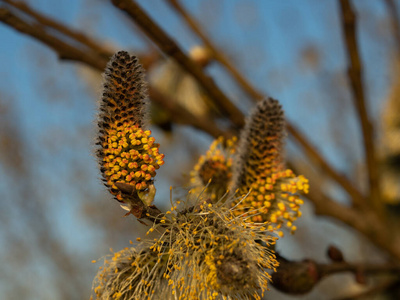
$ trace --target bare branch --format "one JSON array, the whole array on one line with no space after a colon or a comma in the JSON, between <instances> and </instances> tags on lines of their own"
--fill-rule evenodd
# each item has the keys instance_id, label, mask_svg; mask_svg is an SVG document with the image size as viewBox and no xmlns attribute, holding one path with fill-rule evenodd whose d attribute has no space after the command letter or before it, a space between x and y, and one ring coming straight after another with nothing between
<instances>
[{"instance_id":1,"label":"bare branch","mask_svg":"<svg viewBox=\"0 0 400 300\"><path fill-rule=\"evenodd\" d=\"M318 148L311 144L302 133L288 122L287 125L287 129L291 134L297 143L300 144L303 150L313 163L314 163L320 168L329 176L335 181L342 186L345 191L349 194L352 199L353 203L360 207L365 201L365 198L357 188L352 184L348 178L343 174L338 173L320 154L316 149Z\"/></svg>"},{"instance_id":2,"label":"bare branch","mask_svg":"<svg viewBox=\"0 0 400 300\"><path fill-rule=\"evenodd\" d=\"M388 12L390 16L393 27L396 45L399 60L400 58L400 22L397 8L395 2L392 0L385 0L385 2L387 6Z\"/></svg>"},{"instance_id":3,"label":"bare branch","mask_svg":"<svg viewBox=\"0 0 400 300\"><path fill-rule=\"evenodd\" d=\"M374 244L385 250L389 254L398 259L400 259L400 237L397 231L388 231L388 225L379 219L373 210L360 210L340 204L321 192L317 187L310 185L310 192L307 197L315 206L315 213L318 215L331 217L342 222L355 229L369 239Z\"/></svg>"},{"instance_id":4,"label":"bare branch","mask_svg":"<svg viewBox=\"0 0 400 300\"><path fill-rule=\"evenodd\" d=\"M214 101L221 111L227 114L232 122L236 127L241 128L244 124L244 117L242 113L226 96L219 88L210 77L205 74L200 66L191 60L167 34L133 1L129 0L112 0L113 5L126 12L137 25L141 27L144 32L153 40L164 53L172 57L188 72L194 76Z\"/></svg>"},{"instance_id":5,"label":"bare branch","mask_svg":"<svg viewBox=\"0 0 400 300\"><path fill-rule=\"evenodd\" d=\"M304 294L310 292L320 281L322 279L328 276L339 273L349 272L354 274L356 279L360 274L365 275L378 275L382 274L391 275L398 275L400 272L400 265L387 264L385 265L359 264L352 264L345 262L336 262L329 264L322 264L310 259L308 259L301 261L290 261L277 254L277 258L280 264L280 266L276 272L272 274L272 285L280 291L290 294Z\"/></svg>"},{"instance_id":6,"label":"bare branch","mask_svg":"<svg viewBox=\"0 0 400 300\"><path fill-rule=\"evenodd\" d=\"M219 136L223 136L227 138L233 135L220 129L211 119L207 119L200 117L196 116L176 102L166 96L153 87L150 87L149 92L150 98L156 103L170 113L174 122L179 123L188 124L209 134L215 138L218 138Z\"/></svg>"},{"instance_id":7,"label":"bare branch","mask_svg":"<svg viewBox=\"0 0 400 300\"><path fill-rule=\"evenodd\" d=\"M217 48L206 35L203 31L199 25L194 19L180 4L178 0L168 0L167 2L179 13L186 22L191 29L196 33L211 52L213 56L213 58L220 62L232 75L240 85L247 94L254 99L261 100L265 98L260 92L256 91L254 87L244 78L239 70L233 65L230 62L221 51L217 49Z\"/></svg>"},{"instance_id":8,"label":"bare branch","mask_svg":"<svg viewBox=\"0 0 400 300\"><path fill-rule=\"evenodd\" d=\"M369 184L369 201L378 213L382 213L382 204L380 201L380 190L379 177L376 158L374 141L373 140L373 127L368 115L367 110L362 79L362 75L363 69L359 54L358 45L356 38L356 15L349 0L340 0L342 26L349 63L348 72L348 77L351 84L354 102L358 115L362 131L365 154L366 164L368 172Z\"/></svg>"},{"instance_id":9,"label":"bare branch","mask_svg":"<svg viewBox=\"0 0 400 300\"><path fill-rule=\"evenodd\" d=\"M21 32L31 36L39 40L54 50L62 58L84 63L102 72L103 72L108 61L101 53L105 51L101 46L97 44L92 40L91 45L87 44L88 48L79 47L63 41L60 37L50 34L41 27L43 27L41 23L32 24L20 18L7 9L0 8L0 21L12 27ZM200 118L194 115L184 108L176 104L176 102L159 93L150 86L149 92L153 100L169 112L177 123L183 123L204 131L214 137L223 136L227 137L231 135L218 128L213 120ZM53 21L46 21L48 26L53 29L63 27L65 32L71 32L66 26L58 24L57 28L50 27L57 22ZM33 12L37 20L47 19L37 12ZM83 34L75 32L76 33L68 36L74 40L75 36L84 36Z\"/></svg>"},{"instance_id":10,"label":"bare branch","mask_svg":"<svg viewBox=\"0 0 400 300\"><path fill-rule=\"evenodd\" d=\"M95 41L86 35L78 31L72 29L44 15L37 12L24 2L15 1L9 0L2 0L5 2L32 17L39 23L44 26L54 29L63 34L72 38L80 43L97 52L107 60L113 55L113 53L102 47Z\"/></svg>"},{"instance_id":11,"label":"bare branch","mask_svg":"<svg viewBox=\"0 0 400 300\"><path fill-rule=\"evenodd\" d=\"M134 186L123 182L116 182L115 184L118 189L123 193L125 199L130 203L131 209L127 215L132 214L138 219L147 219L152 222L157 223L161 222L161 218L164 214L154 205L147 205L140 199Z\"/></svg>"},{"instance_id":12,"label":"bare branch","mask_svg":"<svg viewBox=\"0 0 400 300\"><path fill-rule=\"evenodd\" d=\"M367 275L390 274L400 274L400 265L391 264L379 265L357 264L352 264L345 262L340 263L324 264L318 264L319 271L321 276L326 276L344 272L350 272L357 275L357 272L361 272Z\"/></svg>"},{"instance_id":13,"label":"bare branch","mask_svg":"<svg viewBox=\"0 0 400 300\"><path fill-rule=\"evenodd\" d=\"M104 69L108 61L93 51L91 53L87 51L71 45L48 33L40 24L26 21L16 15L6 8L0 8L0 21L23 33L31 36L39 40L57 52L60 58L60 59L83 62L98 69Z\"/></svg>"}]
</instances>

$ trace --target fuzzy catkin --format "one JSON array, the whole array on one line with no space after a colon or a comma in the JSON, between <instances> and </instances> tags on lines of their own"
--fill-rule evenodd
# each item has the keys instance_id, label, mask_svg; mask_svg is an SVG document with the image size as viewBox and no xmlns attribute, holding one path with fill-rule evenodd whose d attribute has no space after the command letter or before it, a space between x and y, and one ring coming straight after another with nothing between
<instances>
[{"instance_id":1,"label":"fuzzy catkin","mask_svg":"<svg viewBox=\"0 0 400 300\"><path fill-rule=\"evenodd\" d=\"M119 181L133 186L136 192L149 193L157 170L163 163L164 155L159 153L159 146L151 136L151 130L146 130L147 120L147 88L144 78L144 71L137 58L124 51L120 51L113 56L107 66L104 76L104 90L101 100L98 125L99 129L98 145L100 146L97 152L104 183L109 190L119 202L128 203L115 184ZM129 204L126 209L130 210Z\"/></svg>"},{"instance_id":2,"label":"fuzzy catkin","mask_svg":"<svg viewBox=\"0 0 400 300\"><path fill-rule=\"evenodd\" d=\"M219 300L261 300L268 287L271 272L275 272L278 265L275 254L271 247L276 243L275 231L267 229L268 223L253 223L234 213L235 208L229 208L221 203L213 205L208 197L192 200L187 199L183 202L177 201L165 215L149 229L148 233L157 232L161 234L158 239L148 238L143 239L139 249L127 248L114 254L111 259L107 259L94 280L93 289L98 300L107 299L134 300L161 299L170 300L181 299L198 300L202 299Z\"/></svg>"},{"instance_id":3,"label":"fuzzy catkin","mask_svg":"<svg viewBox=\"0 0 400 300\"><path fill-rule=\"evenodd\" d=\"M246 125L241 135L238 147L238 151L233 170L232 192L240 196L247 195L243 202L239 203L237 212L251 216L252 221L257 222L267 221L276 224L280 228L283 224L294 232L297 228L292 224L301 214L299 208L303 202L299 197L299 192L308 193L308 180L302 176L297 176L290 170L285 170L283 148L285 133L285 123L283 110L277 100L271 98L260 101L247 120Z\"/></svg>"},{"instance_id":4,"label":"fuzzy catkin","mask_svg":"<svg viewBox=\"0 0 400 300\"><path fill-rule=\"evenodd\" d=\"M130 56L128 52L124 51L118 51L111 59L107 65L104 75L104 91L101 100L98 128L103 129L110 122L118 121L121 125L124 121L128 121L133 124L137 125L142 128L147 127L147 102L146 100L148 96L146 83L144 79L144 71L136 56Z\"/></svg>"},{"instance_id":5,"label":"fuzzy catkin","mask_svg":"<svg viewBox=\"0 0 400 300\"><path fill-rule=\"evenodd\" d=\"M234 166L233 191L239 188L244 188L248 190L255 181L259 178L268 176L272 173L284 169L283 148L283 143L285 135L285 126L284 113L281 106L278 101L272 98L269 98L259 102L247 120L246 125L241 134L238 147L238 158Z\"/></svg>"}]
</instances>

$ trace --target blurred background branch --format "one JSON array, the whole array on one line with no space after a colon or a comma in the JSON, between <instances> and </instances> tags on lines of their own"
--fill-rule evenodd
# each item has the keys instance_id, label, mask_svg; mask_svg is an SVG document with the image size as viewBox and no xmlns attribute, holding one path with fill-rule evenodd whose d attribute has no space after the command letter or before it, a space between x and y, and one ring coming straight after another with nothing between
<instances>
[{"instance_id":1,"label":"blurred background branch","mask_svg":"<svg viewBox=\"0 0 400 300\"><path fill-rule=\"evenodd\" d=\"M388 13L389 13L392 25L393 31L395 38L396 46L398 57L400 57L400 19L398 9L394 0L385 0L385 1L387 8Z\"/></svg>"},{"instance_id":2,"label":"blurred background branch","mask_svg":"<svg viewBox=\"0 0 400 300\"><path fill-rule=\"evenodd\" d=\"M182 17L186 23L197 36L199 36L204 45L207 47L206 49L211 52L212 57L219 62L228 70L243 89L251 98L258 100L262 99L266 97L259 92L255 90L251 83L247 81L237 68L228 60L222 52L217 49L217 48L212 42L206 35L203 30L200 26L194 19L183 7L178 0L169 0L167 1Z\"/></svg>"},{"instance_id":3,"label":"blurred background branch","mask_svg":"<svg viewBox=\"0 0 400 300\"><path fill-rule=\"evenodd\" d=\"M362 129L366 163L369 181L368 183L369 193L369 200L377 213L382 214L382 204L380 200L380 190L377 163L375 149L375 145L373 139L373 127L370 119L368 115L366 104L362 78L363 70L362 63L360 58L356 36L356 26L357 22L356 15L349 0L341 0L340 3L342 24L349 63L348 71L348 75L352 90L354 102L354 104L357 109L360 124Z\"/></svg>"},{"instance_id":4,"label":"blurred background branch","mask_svg":"<svg viewBox=\"0 0 400 300\"><path fill-rule=\"evenodd\" d=\"M328 276L338 273L348 272L353 274L355 281L361 284L366 284L366 276L369 275L377 276L382 275L390 275L390 280L384 283L399 281L398 275L400 271L400 265L394 265L390 264L382 265L354 264L347 263L343 260L325 264L319 263L311 259L307 259L302 261L289 261L278 255L278 259L280 264L278 271L272 274L272 283L274 287L286 293L295 295L298 294L305 294L309 292L323 279ZM376 288L381 285L377 285Z\"/></svg>"},{"instance_id":5,"label":"blurred background branch","mask_svg":"<svg viewBox=\"0 0 400 300\"><path fill-rule=\"evenodd\" d=\"M159 47L163 52L172 57L188 72L193 75L210 95L214 99L214 103L224 112L228 115L233 124L240 128L244 125L244 118L243 114L225 95L214 82L211 78L204 74L200 66L193 62L167 34L155 23L147 15L134 1L120 0L113 0L112 3L117 7L126 12L132 19Z\"/></svg>"}]
</instances>

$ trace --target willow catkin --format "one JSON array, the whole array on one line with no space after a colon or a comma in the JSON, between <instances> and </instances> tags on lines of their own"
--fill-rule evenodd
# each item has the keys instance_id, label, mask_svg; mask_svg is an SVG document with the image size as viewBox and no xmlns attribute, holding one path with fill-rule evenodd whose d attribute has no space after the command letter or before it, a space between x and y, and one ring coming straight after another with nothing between
<instances>
[{"instance_id":1,"label":"willow catkin","mask_svg":"<svg viewBox=\"0 0 400 300\"><path fill-rule=\"evenodd\" d=\"M298 191L308 192L308 180L301 176L296 177L291 170L285 170L283 149L285 133L285 126L284 113L278 101L271 98L259 102L247 120L246 125L241 134L233 169L233 178L231 186L231 190L242 196L248 194L246 198L239 203L233 203L233 205L238 204L238 213L245 214L251 217L252 221L257 222L268 221L279 226L283 223L293 231L297 228L292 224L301 214L299 207L303 202L299 197Z\"/></svg>"},{"instance_id":2,"label":"willow catkin","mask_svg":"<svg viewBox=\"0 0 400 300\"><path fill-rule=\"evenodd\" d=\"M135 56L130 56L126 51L120 51L113 56L108 64L104 74L104 91L102 95L98 119L99 133L98 142L99 148L97 152L104 183L117 200L123 203L127 202L116 186L116 182L126 183L135 187L136 192L143 194L150 192L157 169L164 163L163 159L164 155L159 153L159 146L146 128L147 122L147 89L144 79L144 71Z\"/></svg>"}]
</instances>

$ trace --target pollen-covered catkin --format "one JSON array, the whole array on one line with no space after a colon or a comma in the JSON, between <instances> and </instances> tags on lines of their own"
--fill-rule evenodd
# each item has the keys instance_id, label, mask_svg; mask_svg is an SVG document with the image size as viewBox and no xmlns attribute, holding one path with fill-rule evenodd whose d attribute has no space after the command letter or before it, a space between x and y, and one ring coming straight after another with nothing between
<instances>
[{"instance_id":1,"label":"pollen-covered catkin","mask_svg":"<svg viewBox=\"0 0 400 300\"><path fill-rule=\"evenodd\" d=\"M285 133L285 123L283 110L277 100L271 98L260 101L249 117L241 134L233 170L232 190L241 196L248 194L245 199L239 203L237 212L248 215L255 222L269 221L279 226L283 223L293 231L297 228L292 224L301 214L299 207L303 202L298 196L298 191L308 192L308 180L301 176L296 177L291 170L285 170L283 148Z\"/></svg>"},{"instance_id":2,"label":"pollen-covered catkin","mask_svg":"<svg viewBox=\"0 0 400 300\"><path fill-rule=\"evenodd\" d=\"M246 125L240 136L240 142L238 146L238 155L240 159L236 160L234 184L235 188L248 188L260 177L265 177L284 168L283 157L283 142L285 134L285 125L284 114L280 104L277 100L270 98L263 101L259 102L246 122Z\"/></svg>"},{"instance_id":3,"label":"pollen-covered catkin","mask_svg":"<svg viewBox=\"0 0 400 300\"><path fill-rule=\"evenodd\" d=\"M190 174L190 184L191 192L195 198L200 193L205 193L209 195L213 202L217 201L227 193L229 184L232 178L232 165L237 139L236 137L226 140L222 137L218 137L210 146L205 155L200 156L200 157Z\"/></svg>"},{"instance_id":4,"label":"pollen-covered catkin","mask_svg":"<svg viewBox=\"0 0 400 300\"><path fill-rule=\"evenodd\" d=\"M99 271L94 281L93 288L97 299L143 300L152 299L163 299L167 300L180 299L198 300L202 299L219 300L248 300L253 299L260 300L268 289L268 285L271 277L270 273L276 271L278 264L275 254L272 248L276 241L274 230L269 230L267 224L254 223L234 213L235 208L229 208L221 203L215 205L210 202L208 197L199 197L193 202L188 199L182 202L178 201L174 203L170 210L161 218L161 222L153 224L147 233L160 232L159 238L143 238L138 250L131 248L127 248L114 254L111 259L106 259L104 265Z\"/></svg>"},{"instance_id":5,"label":"pollen-covered catkin","mask_svg":"<svg viewBox=\"0 0 400 300\"><path fill-rule=\"evenodd\" d=\"M98 143L100 147L97 152L104 183L118 201L125 202L121 193L116 187L115 182L122 182L134 186L136 191L144 193L148 191L153 182L156 171L163 163L164 155L159 153L159 146L151 136L151 132L145 128L147 124L146 116L147 98L147 89L144 79L144 71L135 56L130 56L126 51L120 51L113 56L107 66L104 76L104 91L101 99L98 125L99 129Z\"/></svg>"}]
</instances>

